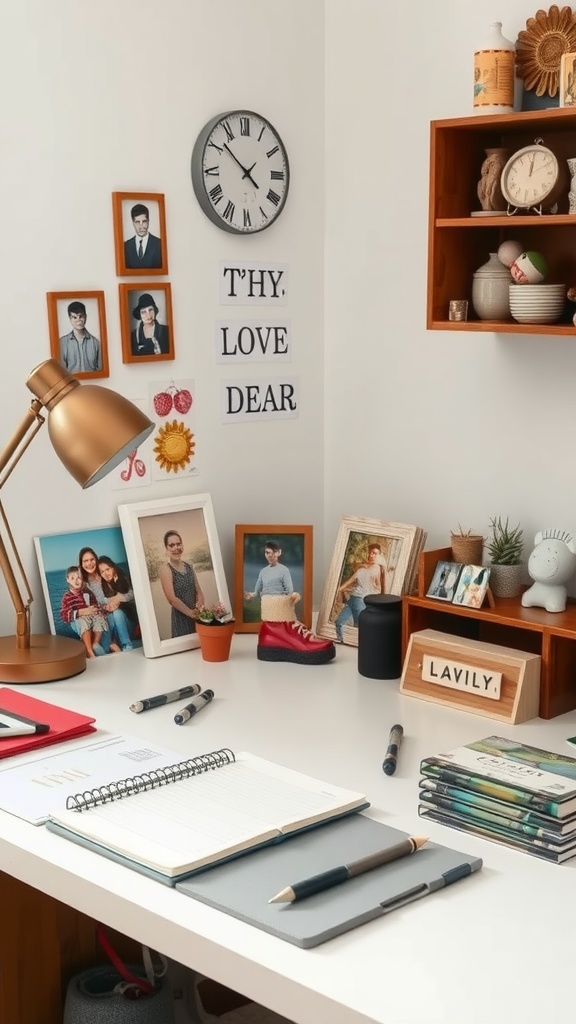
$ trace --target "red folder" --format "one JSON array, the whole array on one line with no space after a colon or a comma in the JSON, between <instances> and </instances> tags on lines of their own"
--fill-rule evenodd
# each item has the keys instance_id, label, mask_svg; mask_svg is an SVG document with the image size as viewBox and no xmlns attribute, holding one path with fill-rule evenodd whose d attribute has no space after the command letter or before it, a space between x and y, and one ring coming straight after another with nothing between
<instances>
[{"instance_id":1,"label":"red folder","mask_svg":"<svg viewBox=\"0 0 576 1024\"><path fill-rule=\"evenodd\" d=\"M22 692L6 687L0 687L0 708L39 722L46 723L51 727L47 733L0 739L0 759L19 753L30 751L40 747L74 738L96 731L93 725L95 718L83 715L27 695Z\"/></svg>"}]
</instances>

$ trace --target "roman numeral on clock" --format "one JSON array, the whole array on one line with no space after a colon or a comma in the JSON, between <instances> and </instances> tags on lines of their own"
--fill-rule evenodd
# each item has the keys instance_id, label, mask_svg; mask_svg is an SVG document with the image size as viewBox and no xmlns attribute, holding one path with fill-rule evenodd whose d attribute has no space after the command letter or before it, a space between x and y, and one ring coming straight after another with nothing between
<instances>
[{"instance_id":1,"label":"roman numeral on clock","mask_svg":"<svg viewBox=\"0 0 576 1024\"><path fill-rule=\"evenodd\" d=\"M222 188L220 184L218 184L209 191L209 195L212 202L215 205L220 202L223 197L223 193Z\"/></svg>"},{"instance_id":2,"label":"roman numeral on clock","mask_svg":"<svg viewBox=\"0 0 576 1024\"><path fill-rule=\"evenodd\" d=\"M271 149L271 150L266 153L267 157L270 158L278 152L279 152L279 148L277 144L276 146Z\"/></svg>"},{"instance_id":3,"label":"roman numeral on clock","mask_svg":"<svg viewBox=\"0 0 576 1024\"><path fill-rule=\"evenodd\" d=\"M226 134L228 142L233 140L235 136L233 132L228 121L222 122L222 126Z\"/></svg>"},{"instance_id":4,"label":"roman numeral on clock","mask_svg":"<svg viewBox=\"0 0 576 1024\"><path fill-rule=\"evenodd\" d=\"M272 170L271 173L271 180L279 180L283 181L285 176L284 171L282 170Z\"/></svg>"},{"instance_id":5,"label":"roman numeral on clock","mask_svg":"<svg viewBox=\"0 0 576 1024\"><path fill-rule=\"evenodd\" d=\"M243 224L245 228L247 227L251 227L251 220L249 211L245 208L243 211Z\"/></svg>"},{"instance_id":6,"label":"roman numeral on clock","mask_svg":"<svg viewBox=\"0 0 576 1024\"><path fill-rule=\"evenodd\" d=\"M231 223L233 219L235 210L235 204L229 200L223 212L223 217Z\"/></svg>"},{"instance_id":7,"label":"roman numeral on clock","mask_svg":"<svg viewBox=\"0 0 576 1024\"><path fill-rule=\"evenodd\" d=\"M219 168L217 164L213 166L204 168L204 174L207 176L219 176Z\"/></svg>"},{"instance_id":8,"label":"roman numeral on clock","mask_svg":"<svg viewBox=\"0 0 576 1024\"><path fill-rule=\"evenodd\" d=\"M240 136L250 136L250 118L245 116L244 117L240 116Z\"/></svg>"},{"instance_id":9,"label":"roman numeral on clock","mask_svg":"<svg viewBox=\"0 0 576 1024\"><path fill-rule=\"evenodd\" d=\"M267 198L269 202L271 202L274 206L278 206L280 200L280 196L271 189L267 192Z\"/></svg>"}]
</instances>

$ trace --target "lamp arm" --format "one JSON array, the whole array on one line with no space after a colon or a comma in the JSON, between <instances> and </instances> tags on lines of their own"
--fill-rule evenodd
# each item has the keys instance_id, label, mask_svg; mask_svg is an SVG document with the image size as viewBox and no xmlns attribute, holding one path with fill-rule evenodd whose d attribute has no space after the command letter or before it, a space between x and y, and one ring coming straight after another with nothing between
<instances>
[{"instance_id":1,"label":"lamp arm","mask_svg":"<svg viewBox=\"0 0 576 1024\"><path fill-rule=\"evenodd\" d=\"M16 640L18 649L30 648L30 607L33 597L14 539L1 502L0 503L0 514L5 532L17 566L26 590L26 600L22 595L1 530L0 533L0 570L5 580L16 614ZM2 488L29 445L45 421L40 411L43 407L41 402L34 398L24 419L0 454L0 489Z\"/></svg>"}]
</instances>

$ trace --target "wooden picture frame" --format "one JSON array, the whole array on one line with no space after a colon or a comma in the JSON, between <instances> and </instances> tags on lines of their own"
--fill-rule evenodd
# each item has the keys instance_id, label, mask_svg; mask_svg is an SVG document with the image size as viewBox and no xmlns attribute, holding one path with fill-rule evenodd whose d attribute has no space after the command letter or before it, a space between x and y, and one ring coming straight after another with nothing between
<instances>
[{"instance_id":1,"label":"wooden picture frame","mask_svg":"<svg viewBox=\"0 0 576 1024\"><path fill-rule=\"evenodd\" d=\"M60 291L47 293L50 351L53 358L58 360L71 374L79 379L105 378L109 376L109 364L104 291L85 291ZM75 341L74 330L88 332L85 342ZM79 367L86 364L93 365L94 369L83 370ZM83 306L84 314L80 311Z\"/></svg>"},{"instance_id":2,"label":"wooden picture frame","mask_svg":"<svg viewBox=\"0 0 576 1024\"><path fill-rule=\"evenodd\" d=\"M357 616L364 606L363 600L349 593L348 582L353 586L357 571L364 569L365 583L372 588L365 593L386 593L401 596L411 583L420 546L426 537L419 528L413 525L345 515L341 521L333 554L319 610L316 631L322 637L354 646L358 645ZM348 592L348 601L340 596ZM369 554L372 547L375 554Z\"/></svg>"},{"instance_id":3,"label":"wooden picture frame","mask_svg":"<svg viewBox=\"0 0 576 1024\"><path fill-rule=\"evenodd\" d=\"M116 276L131 276L148 277L152 275L168 275L168 269L165 208L165 196L160 193L113 192L112 197L116 268ZM142 237L142 257L138 253L138 246Z\"/></svg>"},{"instance_id":4,"label":"wooden picture frame","mask_svg":"<svg viewBox=\"0 0 576 1024\"><path fill-rule=\"evenodd\" d=\"M71 566L80 566L82 554L91 551L96 555L96 560L102 559L102 571L105 572L104 565L112 562L119 572L117 579L123 581L124 587L115 586L113 576L108 591L124 592L125 600L117 605L124 617L116 611L106 614L109 635L102 638L98 649L93 645L96 654L111 653L109 643L114 642L125 650L122 640L127 641L135 648L141 646L139 621L133 597L126 550L120 525L106 527L80 530L64 533L35 536L34 543L51 634L79 639L81 631L74 623L78 621L76 614L67 615L65 620L61 615L63 596L69 588L67 573ZM95 593L95 603L100 603ZM129 589L125 590L125 583L129 584ZM103 586L101 575L98 581ZM90 580L85 583L90 589Z\"/></svg>"},{"instance_id":5,"label":"wooden picture frame","mask_svg":"<svg viewBox=\"0 0 576 1024\"><path fill-rule=\"evenodd\" d=\"M576 106L576 52L566 52L561 55L559 74L559 106L562 108Z\"/></svg>"},{"instance_id":6,"label":"wooden picture frame","mask_svg":"<svg viewBox=\"0 0 576 1024\"><path fill-rule=\"evenodd\" d=\"M123 362L128 363L152 361L156 362L174 359L174 336L172 311L171 288L170 283L150 282L119 284L119 298ZM154 340L145 336L147 324L143 322L142 315L147 316L146 310L154 309ZM158 347L160 351L155 352L153 347Z\"/></svg>"},{"instance_id":7,"label":"wooden picture frame","mask_svg":"<svg viewBox=\"0 0 576 1024\"><path fill-rule=\"evenodd\" d=\"M256 587L267 585L265 579L259 583L260 571L275 563L274 558L268 559L264 553L268 541L280 546L280 555L275 560L288 570L292 591L301 595L294 607L296 616L308 629L312 625L313 547L313 527L309 525L293 525L237 524L235 528L235 606L236 632L254 633L259 631L261 623L261 604ZM246 594L255 594L253 598L247 598Z\"/></svg>"},{"instance_id":8,"label":"wooden picture frame","mask_svg":"<svg viewBox=\"0 0 576 1024\"><path fill-rule=\"evenodd\" d=\"M196 603L208 605L222 603L227 609L231 608L214 516L211 496L207 493L120 505L118 510L141 627L144 655L150 659L200 647L192 617L189 623L175 613L164 593L161 577L162 566L168 564L170 548L165 544L165 538L180 536L182 544L181 560L193 567L193 574L187 573L196 592ZM192 625L192 633L180 631ZM198 598L198 587L202 594Z\"/></svg>"},{"instance_id":9,"label":"wooden picture frame","mask_svg":"<svg viewBox=\"0 0 576 1024\"><path fill-rule=\"evenodd\" d=\"M464 566L460 563L445 561L439 561L436 566L426 597L445 602L452 602L461 573Z\"/></svg>"}]
</instances>

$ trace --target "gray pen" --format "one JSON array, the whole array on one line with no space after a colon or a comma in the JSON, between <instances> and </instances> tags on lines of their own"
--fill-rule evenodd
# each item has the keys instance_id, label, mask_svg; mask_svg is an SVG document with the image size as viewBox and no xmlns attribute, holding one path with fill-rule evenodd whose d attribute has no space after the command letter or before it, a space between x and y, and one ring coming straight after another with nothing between
<instances>
[{"instance_id":1,"label":"gray pen","mask_svg":"<svg viewBox=\"0 0 576 1024\"><path fill-rule=\"evenodd\" d=\"M387 751L382 766L383 772L389 776L393 775L396 769L397 761L399 752L403 737L403 729L401 725L395 723L390 730Z\"/></svg>"},{"instance_id":2,"label":"gray pen","mask_svg":"<svg viewBox=\"0 0 576 1024\"><path fill-rule=\"evenodd\" d=\"M202 687L198 684L193 684L180 689L141 700L130 705L129 708L133 713L138 713L161 706L165 704L199 694Z\"/></svg>"},{"instance_id":3,"label":"gray pen","mask_svg":"<svg viewBox=\"0 0 576 1024\"><path fill-rule=\"evenodd\" d=\"M208 703L214 698L214 691L208 688L197 696L177 714L174 717L174 722L179 725L185 724L191 717L197 713Z\"/></svg>"}]
</instances>

